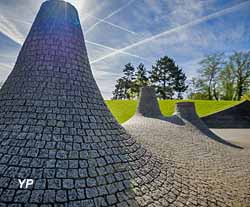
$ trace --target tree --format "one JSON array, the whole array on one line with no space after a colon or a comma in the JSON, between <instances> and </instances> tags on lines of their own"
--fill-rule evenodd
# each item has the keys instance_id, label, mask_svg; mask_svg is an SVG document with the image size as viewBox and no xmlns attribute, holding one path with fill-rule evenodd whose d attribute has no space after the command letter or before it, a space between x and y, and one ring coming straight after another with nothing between
<instances>
[{"instance_id":1,"label":"tree","mask_svg":"<svg viewBox=\"0 0 250 207\"><path fill-rule=\"evenodd\" d=\"M123 70L124 75L116 81L115 90L111 93L113 93L113 98L111 99L129 99L133 97L134 91L134 84L135 74L135 70L134 66L130 63L126 64Z\"/></svg>"},{"instance_id":2,"label":"tree","mask_svg":"<svg viewBox=\"0 0 250 207\"><path fill-rule=\"evenodd\" d=\"M124 76L122 78L124 82L124 92L126 99L129 99L133 97L133 93L135 92L134 89L134 82L133 82L135 78L135 70L134 66L130 63L126 64L124 69L123 70Z\"/></svg>"},{"instance_id":3,"label":"tree","mask_svg":"<svg viewBox=\"0 0 250 207\"><path fill-rule=\"evenodd\" d=\"M218 86L218 81L219 73L224 63L223 61L224 55L223 53L218 53L220 54L215 54L206 56L201 62L200 60L201 69L199 70L198 71L200 78L203 83L203 87L206 88L209 101L210 99L211 101L214 97L217 101L219 98L219 91L217 90L219 85Z\"/></svg>"},{"instance_id":4,"label":"tree","mask_svg":"<svg viewBox=\"0 0 250 207\"><path fill-rule=\"evenodd\" d=\"M185 85L186 76L185 75L179 67L175 64L174 60L166 56L157 61L155 65L152 66L152 70L150 73L150 80L153 85L156 89L156 94L159 98L164 99L168 99L166 98L172 99L176 91L177 92L179 97L182 91L183 93L187 88Z\"/></svg>"},{"instance_id":5,"label":"tree","mask_svg":"<svg viewBox=\"0 0 250 207\"><path fill-rule=\"evenodd\" d=\"M197 78L193 77L192 79L188 81L188 86L189 84L188 90L189 88L188 97L189 99L198 100L207 100L208 98L206 85L204 85L204 81L199 78Z\"/></svg>"},{"instance_id":6,"label":"tree","mask_svg":"<svg viewBox=\"0 0 250 207\"><path fill-rule=\"evenodd\" d=\"M188 87L189 86L185 85L185 82L187 78L185 74L183 73L182 69L180 69L177 65L175 73L174 71L173 73L174 81L174 89L177 93L177 98L179 99L183 99L182 93L186 91Z\"/></svg>"},{"instance_id":7,"label":"tree","mask_svg":"<svg viewBox=\"0 0 250 207\"><path fill-rule=\"evenodd\" d=\"M198 72L200 76L195 80L195 84L192 85L192 89L196 89L190 93L190 97L208 97L208 99L215 99L217 100L221 98L225 100L241 100L242 97L249 95L250 90L250 51L246 52L235 52L229 56L225 56L222 54L216 54L205 57L200 63L202 67ZM199 95L195 96L196 92Z\"/></svg>"},{"instance_id":8,"label":"tree","mask_svg":"<svg viewBox=\"0 0 250 207\"><path fill-rule=\"evenodd\" d=\"M173 86L171 78L171 72L170 72L175 65L173 61L173 60L166 56L157 61L155 65L152 66L152 70L150 73L150 80L156 89L156 94L158 97L163 99L172 98L174 94L172 88Z\"/></svg>"},{"instance_id":9,"label":"tree","mask_svg":"<svg viewBox=\"0 0 250 207\"><path fill-rule=\"evenodd\" d=\"M140 63L137 68L136 72L135 73L135 82L134 87L135 87L134 91L136 92L137 96L139 95L139 91L141 87L149 85L148 84L149 80L147 76L147 71L144 65L145 64Z\"/></svg>"},{"instance_id":10,"label":"tree","mask_svg":"<svg viewBox=\"0 0 250 207\"><path fill-rule=\"evenodd\" d=\"M125 91L125 83L123 78L119 78L116 82L115 89L112 93L113 93L113 97L112 98L113 100L124 99L126 98Z\"/></svg>"},{"instance_id":11,"label":"tree","mask_svg":"<svg viewBox=\"0 0 250 207\"><path fill-rule=\"evenodd\" d=\"M233 100L235 96L235 77L234 72L232 67L228 62L222 70L219 76L220 85L220 89L222 94L222 99L225 100Z\"/></svg>"},{"instance_id":12,"label":"tree","mask_svg":"<svg viewBox=\"0 0 250 207\"><path fill-rule=\"evenodd\" d=\"M250 72L250 51L248 52L234 52L234 54L229 57L230 65L234 74L236 81L236 99L239 100L240 100L244 92L246 92L249 86Z\"/></svg>"}]
</instances>

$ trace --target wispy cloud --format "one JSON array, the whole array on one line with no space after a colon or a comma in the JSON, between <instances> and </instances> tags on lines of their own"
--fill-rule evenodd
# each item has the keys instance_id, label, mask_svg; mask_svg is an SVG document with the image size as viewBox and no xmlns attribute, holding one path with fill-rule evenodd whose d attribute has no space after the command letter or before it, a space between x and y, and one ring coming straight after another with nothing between
<instances>
[{"instance_id":1,"label":"wispy cloud","mask_svg":"<svg viewBox=\"0 0 250 207\"><path fill-rule=\"evenodd\" d=\"M0 63L0 69L9 70L11 69L13 65L12 64Z\"/></svg>"},{"instance_id":2,"label":"wispy cloud","mask_svg":"<svg viewBox=\"0 0 250 207\"><path fill-rule=\"evenodd\" d=\"M22 23L22 24L31 25L32 23L32 21L23 20L18 18L18 17L11 16L7 15L9 16L4 15L3 17L6 19L11 20L11 22Z\"/></svg>"},{"instance_id":3,"label":"wispy cloud","mask_svg":"<svg viewBox=\"0 0 250 207\"><path fill-rule=\"evenodd\" d=\"M6 27L1 27L1 21L0 24L0 32L4 33L4 34L17 43L21 45L25 39L24 35L20 33L16 34L18 33L9 32L9 29L6 33L6 29L2 29ZM85 42L102 48L111 50L112 51L116 51L119 49L117 49L94 42L86 40L85 41ZM134 57L147 61L147 59L142 57L138 55L133 54L128 52L121 52L121 53L129 56ZM27 21L23 21L21 19L20 22L25 23L31 25L31 22ZM0 17L7 19L5 17L1 16ZM15 20L18 22L20 20ZM4 23L7 23L5 20ZM10 23L9 21L8 23Z\"/></svg>"},{"instance_id":4,"label":"wispy cloud","mask_svg":"<svg viewBox=\"0 0 250 207\"><path fill-rule=\"evenodd\" d=\"M92 15L88 15L91 17L98 20L100 22L102 22L112 26L121 30L129 33L135 35L139 35L139 34L135 32L125 28L125 27L120 26L112 23L103 19L101 19Z\"/></svg>"},{"instance_id":5,"label":"wispy cloud","mask_svg":"<svg viewBox=\"0 0 250 207\"><path fill-rule=\"evenodd\" d=\"M13 56L5 55L0 54L0 58L2 58L6 59L7 58L8 59L12 59L17 57Z\"/></svg>"},{"instance_id":6,"label":"wispy cloud","mask_svg":"<svg viewBox=\"0 0 250 207\"><path fill-rule=\"evenodd\" d=\"M168 30L167 30L156 35L154 35L138 42L125 47L111 53L95 60L91 62L93 63L92 64L96 63L105 59L116 55L127 50L144 44L161 37L174 33L179 32L183 30L206 21L222 16L235 11L249 5L250 1L245 1L247 2L240 3L236 5L219 11L200 18L187 23L176 27L172 29Z\"/></svg>"},{"instance_id":7,"label":"wispy cloud","mask_svg":"<svg viewBox=\"0 0 250 207\"><path fill-rule=\"evenodd\" d=\"M94 0L92 1L87 0L87 2L82 2L82 5L85 5L80 7L82 8L80 10L78 9L79 16L80 18L80 22L83 23L87 20L93 15L94 15L99 11L103 10L105 6L107 3L106 1L102 1L98 4L99 5L94 7L90 5L90 3L95 4L95 1ZM91 9L88 8L90 7Z\"/></svg>"},{"instance_id":8,"label":"wispy cloud","mask_svg":"<svg viewBox=\"0 0 250 207\"><path fill-rule=\"evenodd\" d=\"M5 35L9 37L19 44L22 44L25 38L25 36L20 32L18 30L14 24L5 17L2 15L0 15L0 32L1 32Z\"/></svg>"},{"instance_id":9,"label":"wispy cloud","mask_svg":"<svg viewBox=\"0 0 250 207\"><path fill-rule=\"evenodd\" d=\"M249 8L249 0L229 0L225 1L207 0L188 0L190 1L176 0L167 1L165 0L119 0L121 1L113 0L106 1L100 0L65 0L74 4L78 11L82 26L89 29L87 36L85 31L86 44L91 65L95 78L105 98L110 98L116 79L122 76L123 66L129 62L136 66L142 61L148 70L155 60L165 55L167 55L175 59L176 63L182 67L188 77L195 76L199 58L203 58L205 54L210 54L216 52L230 52L235 50L239 51L245 49L249 49L250 33L249 24L250 19ZM17 1L0 1L0 81L4 80L12 69L22 42L28 31L41 4L45 0L19 0Z\"/></svg>"},{"instance_id":10,"label":"wispy cloud","mask_svg":"<svg viewBox=\"0 0 250 207\"><path fill-rule=\"evenodd\" d=\"M91 31L98 25L111 17L120 12L126 8L136 0L131 0L129 1L124 5L119 8L108 15L102 19L101 19L93 25L87 30L86 30L85 34L89 33Z\"/></svg>"},{"instance_id":11,"label":"wispy cloud","mask_svg":"<svg viewBox=\"0 0 250 207\"><path fill-rule=\"evenodd\" d=\"M94 45L102 48L107 49L114 51L114 52L119 50L120 49L111 48L113 47L106 46L102 44L96 43L91 41L85 40L86 43ZM137 55L123 51L123 52L120 53L123 54L133 57L144 60L145 61L147 61L147 59L138 55Z\"/></svg>"}]
</instances>

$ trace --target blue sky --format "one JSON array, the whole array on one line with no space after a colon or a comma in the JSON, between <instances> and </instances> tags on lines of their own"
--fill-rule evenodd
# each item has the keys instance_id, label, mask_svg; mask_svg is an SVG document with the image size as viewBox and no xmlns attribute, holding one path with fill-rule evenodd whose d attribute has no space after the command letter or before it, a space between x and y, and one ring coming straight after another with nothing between
<instances>
[{"instance_id":1,"label":"blue sky","mask_svg":"<svg viewBox=\"0 0 250 207\"><path fill-rule=\"evenodd\" d=\"M142 61L149 70L155 60L165 55L167 55L175 59L177 64L182 67L189 78L196 75L196 71L199 67L198 63L204 55L220 52L230 53L234 51L244 51L250 49L250 0L132 0L68 0L77 8L84 33L88 52L92 70L98 85L105 99L110 99L116 79L121 76L123 67L126 63L130 62L136 66ZM43 0L0 0L0 81L4 81L13 68L16 58L21 47Z\"/></svg>"}]
</instances>

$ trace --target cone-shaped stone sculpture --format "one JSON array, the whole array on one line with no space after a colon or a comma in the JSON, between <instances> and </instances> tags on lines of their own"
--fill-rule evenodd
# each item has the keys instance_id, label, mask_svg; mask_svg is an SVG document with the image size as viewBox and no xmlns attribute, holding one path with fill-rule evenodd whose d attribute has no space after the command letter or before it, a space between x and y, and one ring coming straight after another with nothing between
<instances>
[{"instance_id":1,"label":"cone-shaped stone sculpture","mask_svg":"<svg viewBox=\"0 0 250 207\"><path fill-rule=\"evenodd\" d=\"M41 206L46 207L59 206L66 207L77 206L81 207L100 206L227 206L231 203L231 186L222 187L221 180L210 183L211 178L207 179L207 165L204 171L194 168L192 159L191 168L170 158L165 159L166 149L162 161L155 155L158 151L149 151L136 142L115 120L105 105L91 72L78 16L74 7L67 3L57 0L51 0L43 3L29 34L21 50L14 68L0 92L0 206ZM246 175L246 163L243 163ZM33 179L33 183L29 181L23 179ZM157 119L165 126L164 121ZM201 167L201 161L196 166ZM241 186L242 192L246 192ZM200 173L197 177L195 173Z\"/></svg>"},{"instance_id":2,"label":"cone-shaped stone sculpture","mask_svg":"<svg viewBox=\"0 0 250 207\"><path fill-rule=\"evenodd\" d=\"M33 206L54 206L54 204L62 204L57 206L137 206L148 202L144 199L140 202L136 202L143 196L149 196L147 200L155 202L150 194L155 191L142 192L141 187L148 185L156 186L159 181L164 186L165 180L164 176L165 170L161 171L160 162L133 140L115 120L107 108L102 98L91 72L79 19L76 9L68 3L57 0L53 0L43 3L27 38L21 50L14 68L0 92L0 206L19 204L14 206L24 206L24 204L37 204ZM33 179L34 184L30 181L27 190L25 179ZM135 196L135 186L137 190L137 196ZM21 187L20 182L24 183Z\"/></svg>"},{"instance_id":3,"label":"cone-shaped stone sculpture","mask_svg":"<svg viewBox=\"0 0 250 207\"><path fill-rule=\"evenodd\" d=\"M250 128L250 101L245 101L237 105L210 115L203 117L202 119L206 124L209 128Z\"/></svg>"},{"instance_id":4,"label":"cone-shaped stone sculpture","mask_svg":"<svg viewBox=\"0 0 250 207\"><path fill-rule=\"evenodd\" d=\"M208 137L218 142L234 147L240 148L240 147L229 142L219 137L211 131L203 121L199 117L196 112L194 102L180 102L176 103L175 112L172 117L165 117L161 114L157 99L156 98L154 88L146 86L148 87L142 87L140 91L139 101L135 115L124 124L125 128L128 129L131 125L138 128L140 127L136 125L148 122L145 118L155 118L160 119L172 124L186 127L186 130L194 130L199 132L203 134L208 138Z\"/></svg>"},{"instance_id":5,"label":"cone-shaped stone sculpture","mask_svg":"<svg viewBox=\"0 0 250 207\"><path fill-rule=\"evenodd\" d=\"M194 103L192 102L180 102L176 103L176 104L174 116L175 115L179 117L183 120L192 124L200 129L202 129L207 128L205 124L201 121L196 112Z\"/></svg>"},{"instance_id":6,"label":"cone-shaped stone sculpture","mask_svg":"<svg viewBox=\"0 0 250 207\"><path fill-rule=\"evenodd\" d=\"M193 102L178 102L180 103L176 103L176 107L174 115L178 117L185 122L190 124L200 130L200 132L201 132L210 138L214 139L214 140L233 147L242 148L229 142L219 137L210 130L207 126L199 117L196 112L195 105Z\"/></svg>"},{"instance_id":7,"label":"cone-shaped stone sculpture","mask_svg":"<svg viewBox=\"0 0 250 207\"><path fill-rule=\"evenodd\" d=\"M141 115L141 116L157 118L158 117L162 117L162 115L159 107L158 102L156 98L154 88L153 88L149 86L145 86L140 89L139 102L137 108L136 115Z\"/></svg>"}]
</instances>

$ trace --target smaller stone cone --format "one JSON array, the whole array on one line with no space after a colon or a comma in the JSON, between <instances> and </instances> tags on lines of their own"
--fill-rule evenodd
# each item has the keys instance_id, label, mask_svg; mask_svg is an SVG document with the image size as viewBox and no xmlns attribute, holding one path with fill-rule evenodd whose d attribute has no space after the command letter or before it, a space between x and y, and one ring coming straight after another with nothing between
<instances>
[{"instance_id":1,"label":"smaller stone cone","mask_svg":"<svg viewBox=\"0 0 250 207\"><path fill-rule=\"evenodd\" d=\"M193 102L178 102L180 103L176 103L175 111L174 115L176 115L185 120L190 122L195 121L197 121L197 119L200 121L195 109L195 106Z\"/></svg>"},{"instance_id":2,"label":"smaller stone cone","mask_svg":"<svg viewBox=\"0 0 250 207\"><path fill-rule=\"evenodd\" d=\"M157 118L162 117L162 116L157 99L153 88L149 86L145 86L140 89L139 102L137 108L136 115L144 116L146 117Z\"/></svg>"},{"instance_id":3,"label":"smaller stone cone","mask_svg":"<svg viewBox=\"0 0 250 207\"><path fill-rule=\"evenodd\" d=\"M206 134L211 132L212 133L208 128L204 122L200 119L196 112L195 105L193 102L178 102L180 103L176 103L176 106L174 115L180 118L185 122L187 123L187 122L191 124L200 130L204 133Z\"/></svg>"},{"instance_id":4,"label":"smaller stone cone","mask_svg":"<svg viewBox=\"0 0 250 207\"><path fill-rule=\"evenodd\" d=\"M210 130L207 126L199 117L196 112L195 105L193 102L178 102L180 103L176 103L176 107L174 115L178 117L183 121L186 123L191 124L191 127L194 127L193 126L199 130L200 132L204 134L208 137L216 141L221 143L232 147L240 148L242 148L238 146L226 141L219 137Z\"/></svg>"}]
</instances>

